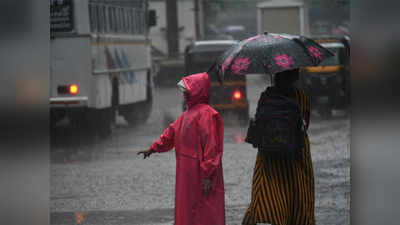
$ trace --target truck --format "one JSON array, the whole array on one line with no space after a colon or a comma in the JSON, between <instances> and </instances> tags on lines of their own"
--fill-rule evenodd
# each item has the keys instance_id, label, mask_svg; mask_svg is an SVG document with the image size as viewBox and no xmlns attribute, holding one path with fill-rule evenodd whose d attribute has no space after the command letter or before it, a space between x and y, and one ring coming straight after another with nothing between
<instances>
[{"instance_id":1,"label":"truck","mask_svg":"<svg viewBox=\"0 0 400 225\"><path fill-rule=\"evenodd\" d=\"M65 118L72 125L79 128L89 127L100 136L107 136L111 134L111 126L118 112L129 124L133 124L144 121L149 117L152 108L153 88L152 60L150 52L149 27L155 24L155 13L149 13L147 0L121 1L85 0L50 0L50 97L49 101L50 109L50 122L52 127Z\"/></svg>"},{"instance_id":2,"label":"truck","mask_svg":"<svg viewBox=\"0 0 400 225\"><path fill-rule=\"evenodd\" d=\"M309 34L308 17L307 8L303 2L299 0L270 0L257 4L257 17L258 33L262 33L266 32L271 33L284 33L296 35L303 35L308 36Z\"/></svg>"}]
</instances>

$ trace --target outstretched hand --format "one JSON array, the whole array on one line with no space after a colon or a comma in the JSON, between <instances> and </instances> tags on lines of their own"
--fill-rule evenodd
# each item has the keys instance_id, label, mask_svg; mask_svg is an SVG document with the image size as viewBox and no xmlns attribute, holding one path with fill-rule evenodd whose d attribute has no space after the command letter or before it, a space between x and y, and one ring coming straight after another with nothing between
<instances>
[{"instance_id":1,"label":"outstretched hand","mask_svg":"<svg viewBox=\"0 0 400 225\"><path fill-rule=\"evenodd\" d=\"M147 150L137 152L137 155L143 154L143 159L145 159L150 156L153 152L149 149Z\"/></svg>"}]
</instances>

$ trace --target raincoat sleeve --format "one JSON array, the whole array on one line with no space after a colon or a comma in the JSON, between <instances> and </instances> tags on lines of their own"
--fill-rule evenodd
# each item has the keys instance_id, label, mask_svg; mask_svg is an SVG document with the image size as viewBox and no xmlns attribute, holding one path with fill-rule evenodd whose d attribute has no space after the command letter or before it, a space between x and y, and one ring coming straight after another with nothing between
<instances>
[{"instance_id":1,"label":"raincoat sleeve","mask_svg":"<svg viewBox=\"0 0 400 225\"><path fill-rule=\"evenodd\" d=\"M170 124L168 128L164 130L163 134L151 145L150 150L153 152L165 152L170 150L174 147L175 143L175 127L180 119L181 117L178 118L178 119L171 124Z\"/></svg>"},{"instance_id":2,"label":"raincoat sleeve","mask_svg":"<svg viewBox=\"0 0 400 225\"><path fill-rule=\"evenodd\" d=\"M202 116L199 121L200 133L200 140L202 148L202 155L200 158L200 174L201 178L212 178L215 174L216 170L220 167L222 162L223 148L223 124L221 118L219 114L210 115Z\"/></svg>"}]
</instances>

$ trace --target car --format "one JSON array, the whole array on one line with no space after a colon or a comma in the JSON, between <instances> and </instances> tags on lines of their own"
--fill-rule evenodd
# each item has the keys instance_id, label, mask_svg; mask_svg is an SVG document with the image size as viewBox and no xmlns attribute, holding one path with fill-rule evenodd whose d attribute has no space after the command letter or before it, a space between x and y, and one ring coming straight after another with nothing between
<instances>
[{"instance_id":1,"label":"car","mask_svg":"<svg viewBox=\"0 0 400 225\"><path fill-rule=\"evenodd\" d=\"M250 37L251 35L247 32L246 28L242 25L230 25L224 27L220 30L223 34L232 36L235 40L243 40Z\"/></svg>"}]
</instances>

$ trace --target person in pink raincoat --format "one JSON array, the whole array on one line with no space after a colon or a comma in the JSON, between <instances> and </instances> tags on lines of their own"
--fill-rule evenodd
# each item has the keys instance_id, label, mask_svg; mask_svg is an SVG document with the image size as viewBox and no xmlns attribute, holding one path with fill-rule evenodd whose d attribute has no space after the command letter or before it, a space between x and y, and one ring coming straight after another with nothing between
<instances>
[{"instance_id":1,"label":"person in pink raincoat","mask_svg":"<svg viewBox=\"0 0 400 225\"><path fill-rule=\"evenodd\" d=\"M174 225L225 225L225 215L224 188L222 164L223 146L223 124L220 115L209 104L209 97L210 81L207 73L200 73L184 77L180 83L184 90L184 97L188 109L179 116L177 120L173 122L151 146L148 150L138 152L138 154L143 154L145 159L155 152L165 152L175 148L176 162L175 219Z\"/></svg>"}]
</instances>

